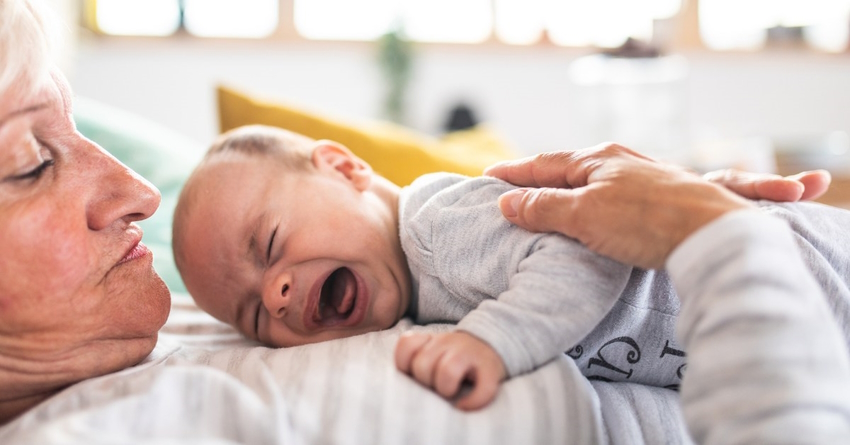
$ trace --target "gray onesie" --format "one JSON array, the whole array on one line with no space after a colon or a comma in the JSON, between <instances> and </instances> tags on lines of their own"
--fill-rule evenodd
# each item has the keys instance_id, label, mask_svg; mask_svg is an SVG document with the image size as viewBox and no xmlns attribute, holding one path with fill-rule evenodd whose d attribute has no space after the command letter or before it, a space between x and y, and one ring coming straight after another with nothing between
<instances>
[{"instance_id":1,"label":"gray onesie","mask_svg":"<svg viewBox=\"0 0 850 445\"><path fill-rule=\"evenodd\" d=\"M490 344L502 358L510 376L526 373L564 352L575 359L580 370L590 379L632 382L677 389L685 367L685 353L675 338L675 325L680 305L667 273L633 268L595 254L573 240L557 234L530 233L505 221L497 207L498 196L514 187L497 179L438 173L421 177L402 191L399 204L401 241L411 272L414 290L410 313L417 323L450 322ZM844 252L850 252L850 245L819 254L825 244L816 242L824 235L793 221L806 219L793 210L802 206L772 206L768 210L792 222L803 250L804 258L827 295L847 338L848 291L845 277L850 276L850 262ZM850 213L813 205L811 211L835 212L850 226ZM836 221L828 231L839 229L842 221Z\"/></svg>"}]
</instances>

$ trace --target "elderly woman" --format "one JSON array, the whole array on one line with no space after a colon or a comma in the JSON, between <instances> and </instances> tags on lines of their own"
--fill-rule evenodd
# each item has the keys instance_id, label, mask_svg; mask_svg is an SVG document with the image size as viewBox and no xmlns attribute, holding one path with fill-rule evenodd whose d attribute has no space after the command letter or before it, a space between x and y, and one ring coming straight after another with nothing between
<instances>
[{"instance_id":1,"label":"elderly woman","mask_svg":"<svg viewBox=\"0 0 850 445\"><path fill-rule=\"evenodd\" d=\"M71 384L88 378L113 372L141 362L155 346L158 331L168 316L170 305L169 291L152 267L152 255L141 241L143 233L135 222L149 217L157 208L161 198L154 187L76 131L72 117L71 93L65 78L49 64L48 24L33 4L18 0L1 0L0 5L0 253L0 424L10 419Z\"/></svg>"}]
</instances>

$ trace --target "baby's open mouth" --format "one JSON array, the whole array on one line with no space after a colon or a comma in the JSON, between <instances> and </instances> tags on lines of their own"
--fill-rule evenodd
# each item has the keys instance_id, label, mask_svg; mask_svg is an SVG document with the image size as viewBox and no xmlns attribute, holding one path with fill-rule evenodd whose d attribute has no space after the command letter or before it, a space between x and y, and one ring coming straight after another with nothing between
<instances>
[{"instance_id":1,"label":"baby's open mouth","mask_svg":"<svg viewBox=\"0 0 850 445\"><path fill-rule=\"evenodd\" d=\"M346 320L353 312L357 295L357 284L356 279L352 271L345 267L342 267L337 269L329 275L321 289L320 298L316 312L313 317L313 321L324 325Z\"/></svg>"}]
</instances>

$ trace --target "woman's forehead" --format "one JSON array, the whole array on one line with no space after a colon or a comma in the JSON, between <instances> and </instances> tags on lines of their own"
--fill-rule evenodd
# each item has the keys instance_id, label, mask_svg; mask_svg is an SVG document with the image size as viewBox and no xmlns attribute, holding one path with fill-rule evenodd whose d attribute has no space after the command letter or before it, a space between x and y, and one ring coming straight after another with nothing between
<instances>
[{"instance_id":1,"label":"woman's forehead","mask_svg":"<svg viewBox=\"0 0 850 445\"><path fill-rule=\"evenodd\" d=\"M70 90L67 83L63 77L52 76L40 82L35 88L18 88L19 83L14 83L8 90L0 92L0 125L16 117L47 108L60 108L63 112L69 111L70 101Z\"/></svg>"}]
</instances>

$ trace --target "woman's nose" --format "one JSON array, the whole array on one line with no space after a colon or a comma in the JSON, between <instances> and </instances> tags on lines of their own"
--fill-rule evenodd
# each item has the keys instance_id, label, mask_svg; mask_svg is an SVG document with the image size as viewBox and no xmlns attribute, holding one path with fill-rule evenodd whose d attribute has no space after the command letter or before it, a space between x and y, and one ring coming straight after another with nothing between
<instances>
[{"instance_id":1,"label":"woman's nose","mask_svg":"<svg viewBox=\"0 0 850 445\"><path fill-rule=\"evenodd\" d=\"M87 204L87 215L88 225L91 230L102 230L119 221L125 224L149 218L159 206L161 199L160 192L151 184L139 175L128 168L102 149L86 139L80 148L88 154L89 161L86 166L80 169L85 172L91 172L91 177L85 176L81 179L90 181L88 186L93 188L91 198Z\"/></svg>"},{"instance_id":2,"label":"woman's nose","mask_svg":"<svg viewBox=\"0 0 850 445\"><path fill-rule=\"evenodd\" d=\"M275 276L267 282L263 294L263 303L273 318L282 318L293 301L292 282L293 284L292 274L285 272Z\"/></svg>"}]
</instances>

